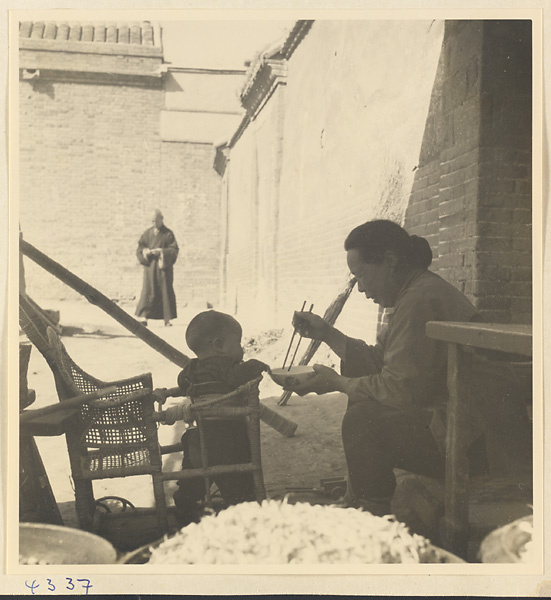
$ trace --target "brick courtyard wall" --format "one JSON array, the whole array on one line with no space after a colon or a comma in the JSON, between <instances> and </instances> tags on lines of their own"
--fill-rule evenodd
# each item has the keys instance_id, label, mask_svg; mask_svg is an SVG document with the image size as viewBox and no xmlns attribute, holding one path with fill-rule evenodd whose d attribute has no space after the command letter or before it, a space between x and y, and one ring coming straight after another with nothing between
<instances>
[{"instance_id":1,"label":"brick courtyard wall","mask_svg":"<svg viewBox=\"0 0 551 600\"><path fill-rule=\"evenodd\" d=\"M279 85L270 102L249 126L231 152L227 181L229 201L227 205L227 223L228 231L226 265L225 271L222 275L225 279L225 296L222 300L226 308L236 311L253 326L260 326L276 314L278 305L278 288L277 284L278 252L279 187L282 155L285 88Z\"/></svg>"},{"instance_id":2,"label":"brick courtyard wall","mask_svg":"<svg viewBox=\"0 0 551 600\"><path fill-rule=\"evenodd\" d=\"M167 225L173 230L180 248L179 256L174 268L174 287L178 306L204 311L208 303L215 305L219 300L220 238L220 213L221 179L213 168L214 149L211 144L177 143L163 142L161 148L160 193L160 204L165 207Z\"/></svg>"},{"instance_id":3,"label":"brick courtyard wall","mask_svg":"<svg viewBox=\"0 0 551 600\"><path fill-rule=\"evenodd\" d=\"M531 21L494 21L484 25L482 117L481 122L481 154L478 222L477 259L478 274L471 290L486 318L501 322L530 323L532 318L532 106Z\"/></svg>"},{"instance_id":4,"label":"brick courtyard wall","mask_svg":"<svg viewBox=\"0 0 551 600\"><path fill-rule=\"evenodd\" d=\"M431 244L435 258L432 268L470 297L480 310L485 320L500 322L531 322L531 39L529 22L511 21L448 21L446 25L444 44L436 78L420 156L405 221L408 231L427 237Z\"/></svg>"},{"instance_id":5,"label":"brick courtyard wall","mask_svg":"<svg viewBox=\"0 0 551 600\"><path fill-rule=\"evenodd\" d=\"M49 80L36 85L22 81L20 87L20 219L25 239L112 298L125 299L136 297L141 285L141 274L135 254L138 237L149 224L151 211L159 197L160 143L158 132L161 95L160 88L100 85L93 83ZM41 270L28 264L27 279L30 294L50 298L74 298L74 292Z\"/></svg>"},{"instance_id":6,"label":"brick courtyard wall","mask_svg":"<svg viewBox=\"0 0 551 600\"><path fill-rule=\"evenodd\" d=\"M93 42L73 42L69 52L64 50L72 42L47 39L22 40L20 52L20 120L20 222L25 239L113 299L131 304L136 303L141 290L143 269L135 255L139 235L150 226L153 208L160 208L164 213L166 225L173 230L180 247L180 254L174 268L174 285L179 313L184 316L186 309L203 309L219 300L220 236L220 177L213 168L215 152L212 143L169 142L160 134L161 113L168 106L161 72L162 56L159 49L125 45L104 47ZM81 298L78 294L26 259L25 270L28 293L37 300ZM26 79L35 73L39 68L39 77ZM172 93L170 107L177 101Z\"/></svg>"},{"instance_id":7,"label":"brick courtyard wall","mask_svg":"<svg viewBox=\"0 0 551 600\"><path fill-rule=\"evenodd\" d=\"M225 295L222 299L222 307L243 317L247 313L254 318L257 290L256 270L257 224L257 197L254 135L252 129L247 129L237 145L232 151L229 167L225 175L229 202L227 202L227 238L224 279Z\"/></svg>"},{"instance_id":8,"label":"brick courtyard wall","mask_svg":"<svg viewBox=\"0 0 551 600\"><path fill-rule=\"evenodd\" d=\"M39 78L28 80L21 74L19 93L19 144L20 224L25 239L110 297L119 300L135 299L141 287L141 270L135 255L138 237L149 224L151 212L159 200L159 176L161 159L159 129L159 114L162 104L162 79L153 73L162 62L161 56L150 57L103 55L96 52L88 53L47 51L49 40L38 40L43 49L20 49L20 68L39 68ZM78 294L27 260L26 276L29 295L38 298L76 298ZM107 69L118 72L116 78L103 72Z\"/></svg>"},{"instance_id":9,"label":"brick courtyard wall","mask_svg":"<svg viewBox=\"0 0 551 600\"><path fill-rule=\"evenodd\" d=\"M300 308L304 299L315 304L314 310L322 313L342 288L348 275L343 242L350 229L369 219L380 217L402 220L413 181L443 36L443 22L316 21L288 61L286 85L278 88L231 149L227 172L230 210L236 216L230 223L229 252L235 256L228 264L228 291L231 295L230 307L237 305L240 315L258 314L266 328L288 325L294 309ZM339 321L345 331L367 339L375 337L377 309L355 291ZM275 238L258 239L249 226L255 200L273 220ZM269 270L258 269L263 251L265 258L275 254L275 266ZM275 200L274 193L279 201L277 210L268 208ZM280 139L281 155L276 154Z\"/></svg>"}]
</instances>

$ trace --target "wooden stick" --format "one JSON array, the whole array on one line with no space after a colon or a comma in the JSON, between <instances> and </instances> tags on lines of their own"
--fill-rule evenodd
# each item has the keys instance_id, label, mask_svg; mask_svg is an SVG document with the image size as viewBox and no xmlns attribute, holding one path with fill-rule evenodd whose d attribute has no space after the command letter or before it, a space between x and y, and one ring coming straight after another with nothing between
<instances>
[{"instance_id":1,"label":"wooden stick","mask_svg":"<svg viewBox=\"0 0 551 600\"><path fill-rule=\"evenodd\" d=\"M287 359L293 343L294 338L296 334L296 329L294 329L291 338L290 343L285 356L283 363L282 369L284 369L286 364ZM302 305L301 312L304 310L306 304L306 300L304 300Z\"/></svg>"},{"instance_id":2,"label":"wooden stick","mask_svg":"<svg viewBox=\"0 0 551 600\"><path fill-rule=\"evenodd\" d=\"M288 370L289 372L293 364L301 342L304 336L300 335L299 340L297 344L296 348L289 366ZM313 309L314 305L315 304L311 304L309 311L311 313Z\"/></svg>"},{"instance_id":3,"label":"wooden stick","mask_svg":"<svg viewBox=\"0 0 551 600\"><path fill-rule=\"evenodd\" d=\"M183 368L192 360L140 323L103 294L61 265L40 251L24 240L20 240L20 248L22 253L86 298L92 304L99 307L136 336L173 363Z\"/></svg>"},{"instance_id":4,"label":"wooden stick","mask_svg":"<svg viewBox=\"0 0 551 600\"><path fill-rule=\"evenodd\" d=\"M140 339L173 363L183 368L189 363L191 359L156 335L123 310L99 291L24 240L20 238L20 249L22 253L50 273L86 298L91 304L96 305ZM290 437L289 432L296 430L297 425L271 409L261 404L260 418L269 425L285 436Z\"/></svg>"},{"instance_id":5,"label":"wooden stick","mask_svg":"<svg viewBox=\"0 0 551 600\"><path fill-rule=\"evenodd\" d=\"M86 403L103 397L116 392L118 388L115 386L111 386L86 394L77 396L73 398L37 409L25 410L20 413L20 422L24 423L35 418L39 417L71 408L74 408Z\"/></svg>"},{"instance_id":6,"label":"wooden stick","mask_svg":"<svg viewBox=\"0 0 551 600\"><path fill-rule=\"evenodd\" d=\"M331 325L335 323L343 308L356 283L355 277L350 277L345 288L330 305L327 309L323 317L325 321ZM307 365L319 347L321 343L319 340L311 340L311 341L303 356L299 362L299 365ZM293 393L289 391L285 391L280 398L278 402L278 406L285 406Z\"/></svg>"}]
</instances>

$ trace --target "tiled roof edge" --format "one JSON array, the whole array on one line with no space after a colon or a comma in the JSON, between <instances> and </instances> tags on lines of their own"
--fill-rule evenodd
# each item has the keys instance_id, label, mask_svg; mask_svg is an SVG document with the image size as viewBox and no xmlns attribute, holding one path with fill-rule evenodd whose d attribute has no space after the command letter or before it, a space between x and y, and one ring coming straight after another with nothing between
<instances>
[{"instance_id":1,"label":"tiled roof edge","mask_svg":"<svg viewBox=\"0 0 551 600\"><path fill-rule=\"evenodd\" d=\"M127 56L137 56L157 58L163 58L163 53L162 48L153 46L146 46L116 43L109 43L62 41L58 40L19 38L19 49L40 51L97 54L101 54Z\"/></svg>"},{"instance_id":2,"label":"tiled roof edge","mask_svg":"<svg viewBox=\"0 0 551 600\"><path fill-rule=\"evenodd\" d=\"M244 84L239 93L242 104L250 94L257 83L265 66L269 63L273 64L277 61L283 62L288 60L309 31L315 21L312 20L299 20L295 24L282 44L275 47L271 48L257 56L250 66Z\"/></svg>"},{"instance_id":3,"label":"tiled roof edge","mask_svg":"<svg viewBox=\"0 0 551 600\"><path fill-rule=\"evenodd\" d=\"M285 59L289 59L311 28L315 20L298 20L295 24L281 48L281 53Z\"/></svg>"},{"instance_id":4,"label":"tiled roof edge","mask_svg":"<svg viewBox=\"0 0 551 600\"><path fill-rule=\"evenodd\" d=\"M46 21L20 21L19 26L19 38L24 39L47 40L51 42L70 41L102 44L107 43L115 43L154 47L161 47L161 32L159 24L146 21L122 23L96 21L92 22Z\"/></svg>"}]
</instances>

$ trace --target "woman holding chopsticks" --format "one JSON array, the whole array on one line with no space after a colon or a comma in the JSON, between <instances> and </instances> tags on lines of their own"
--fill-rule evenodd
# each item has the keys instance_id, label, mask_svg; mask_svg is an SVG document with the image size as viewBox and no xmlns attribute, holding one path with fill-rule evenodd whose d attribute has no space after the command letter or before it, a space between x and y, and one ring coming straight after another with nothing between
<instances>
[{"instance_id":1,"label":"woman holding chopsticks","mask_svg":"<svg viewBox=\"0 0 551 600\"><path fill-rule=\"evenodd\" d=\"M445 344L426 337L425 328L427 321L466 321L479 320L477 311L465 295L428 269L432 259L432 252L425 238L410 235L398 224L385 220L375 220L360 225L349 234L345 242L348 267L357 280L359 292L388 311L388 325L379 336L375 345L368 345L360 340L350 338L324 321L320 316L303 311L294 313L293 325L301 336L325 342L341 359L341 374L326 366L314 365L317 375L292 391L302 395L312 392L319 394L336 391L348 394L348 405L342 424L342 439L348 469L349 485L345 501L347 505L360 506L374 514L382 515L391 513L390 504L396 485L393 468L401 468L422 475L439 478L444 476L443 437L446 431L440 418L447 398Z\"/></svg>"}]
</instances>

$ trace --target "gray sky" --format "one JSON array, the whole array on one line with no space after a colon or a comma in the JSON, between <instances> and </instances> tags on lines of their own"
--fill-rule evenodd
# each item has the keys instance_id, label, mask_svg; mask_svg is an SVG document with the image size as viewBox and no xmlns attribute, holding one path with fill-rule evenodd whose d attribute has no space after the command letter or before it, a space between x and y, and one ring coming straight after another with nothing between
<instances>
[{"instance_id":1,"label":"gray sky","mask_svg":"<svg viewBox=\"0 0 551 600\"><path fill-rule=\"evenodd\" d=\"M262 50L285 35L296 21L279 21L273 20L257 21L239 21L225 20L223 21L165 21L160 23L163 29L163 42L165 61L183 67L242 69L244 61L252 58L256 52Z\"/></svg>"}]
</instances>

